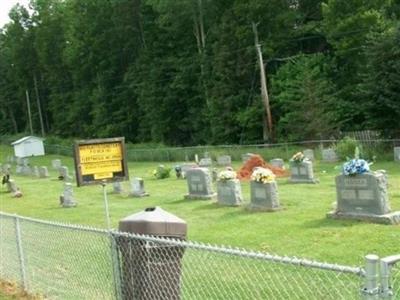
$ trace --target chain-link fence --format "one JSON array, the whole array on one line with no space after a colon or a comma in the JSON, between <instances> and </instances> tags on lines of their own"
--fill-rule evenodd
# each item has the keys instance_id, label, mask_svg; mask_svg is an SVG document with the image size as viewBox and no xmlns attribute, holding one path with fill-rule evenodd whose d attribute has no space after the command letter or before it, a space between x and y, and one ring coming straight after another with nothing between
<instances>
[{"instance_id":1,"label":"chain-link fence","mask_svg":"<svg viewBox=\"0 0 400 300\"><path fill-rule=\"evenodd\" d=\"M0 213L0 279L17 282L30 293L40 294L49 299L305 299L378 299L373 297L380 293L377 270L378 260L368 260L365 268L335 265L300 259L214 246L178 240L135 235L117 232L54 223ZM388 263L391 279L386 295L392 294L393 299L400 297L399 283L399 270L396 265L397 260L392 258Z\"/></svg>"},{"instance_id":2,"label":"chain-link fence","mask_svg":"<svg viewBox=\"0 0 400 300\"><path fill-rule=\"evenodd\" d=\"M265 144L249 145L226 145L212 146L180 147L170 148L164 147L148 149L141 149L131 148L129 144L127 146L127 159L130 161L194 161L196 154L199 158L207 156L215 160L221 155L229 155L235 161L242 161L242 154L249 153L258 154L265 158L271 159L278 157L287 160L291 158L294 153L308 149L314 150L315 158L319 160L323 159L322 149L330 148L338 151L341 159L345 159L355 153L347 153L346 145L341 146L341 140L312 140L310 141L303 141L288 143ZM382 160L393 160L394 155L393 150L394 147L400 147L400 139L392 139L388 140L376 139L369 139L367 140L357 140L357 143L360 147L365 157L371 160L375 158ZM54 144L46 144L46 153L69 156L73 156L73 149L72 145L68 147Z\"/></svg>"}]
</instances>

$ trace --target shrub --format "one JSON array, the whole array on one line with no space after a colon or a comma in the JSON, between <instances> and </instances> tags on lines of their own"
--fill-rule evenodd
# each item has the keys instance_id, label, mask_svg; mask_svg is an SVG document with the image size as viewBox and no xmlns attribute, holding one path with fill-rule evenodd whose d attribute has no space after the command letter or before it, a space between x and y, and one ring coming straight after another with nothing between
<instances>
[{"instance_id":1,"label":"shrub","mask_svg":"<svg viewBox=\"0 0 400 300\"><path fill-rule=\"evenodd\" d=\"M336 152L338 156L341 160L348 160L354 156L355 151L356 147L358 147L360 151L360 157L363 157L363 154L362 147L358 141L350 137L346 136L336 144Z\"/></svg>"}]
</instances>

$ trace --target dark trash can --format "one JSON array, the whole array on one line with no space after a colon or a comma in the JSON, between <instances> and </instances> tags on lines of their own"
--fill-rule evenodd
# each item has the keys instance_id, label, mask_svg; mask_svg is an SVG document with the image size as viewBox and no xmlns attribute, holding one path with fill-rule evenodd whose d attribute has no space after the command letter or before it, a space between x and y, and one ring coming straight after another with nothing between
<instances>
[{"instance_id":1,"label":"dark trash can","mask_svg":"<svg viewBox=\"0 0 400 300\"><path fill-rule=\"evenodd\" d=\"M146 299L167 299L176 300L180 299L181 261L185 250L183 246L168 244L169 243L144 241L145 240L125 237L120 237L117 242L122 262L122 287L121 291L123 299L138 299L142 300ZM159 237L185 240L187 235L187 226L186 222L172 214L169 213L158 207L151 207L143 211L129 216L119 221L119 231L125 232L155 236Z\"/></svg>"}]
</instances>

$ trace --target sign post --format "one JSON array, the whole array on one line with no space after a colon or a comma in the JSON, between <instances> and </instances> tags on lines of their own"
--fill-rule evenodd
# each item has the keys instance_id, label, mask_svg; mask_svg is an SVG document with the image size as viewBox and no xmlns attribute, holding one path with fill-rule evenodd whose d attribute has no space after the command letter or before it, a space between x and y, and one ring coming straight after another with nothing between
<instances>
[{"instance_id":1,"label":"sign post","mask_svg":"<svg viewBox=\"0 0 400 300\"><path fill-rule=\"evenodd\" d=\"M109 138L107 139L102 139L84 140L76 141L74 148L74 158L76 173L76 178L78 187L86 185L101 184L103 191L105 213L107 229L110 230L110 218L106 188L107 182L111 182L129 180L129 176L128 171L124 138Z\"/></svg>"}]
</instances>

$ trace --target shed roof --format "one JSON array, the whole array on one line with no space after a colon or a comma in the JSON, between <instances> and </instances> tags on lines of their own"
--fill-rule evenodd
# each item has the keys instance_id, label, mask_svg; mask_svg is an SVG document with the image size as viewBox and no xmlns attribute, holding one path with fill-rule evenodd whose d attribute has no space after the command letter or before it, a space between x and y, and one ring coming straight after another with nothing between
<instances>
[{"instance_id":1,"label":"shed roof","mask_svg":"<svg viewBox=\"0 0 400 300\"><path fill-rule=\"evenodd\" d=\"M27 140L32 139L43 141L45 139L43 139L39 137L31 136L28 136L24 137L18 140L13 142L13 143L10 144L12 145L16 145L21 143Z\"/></svg>"}]
</instances>

